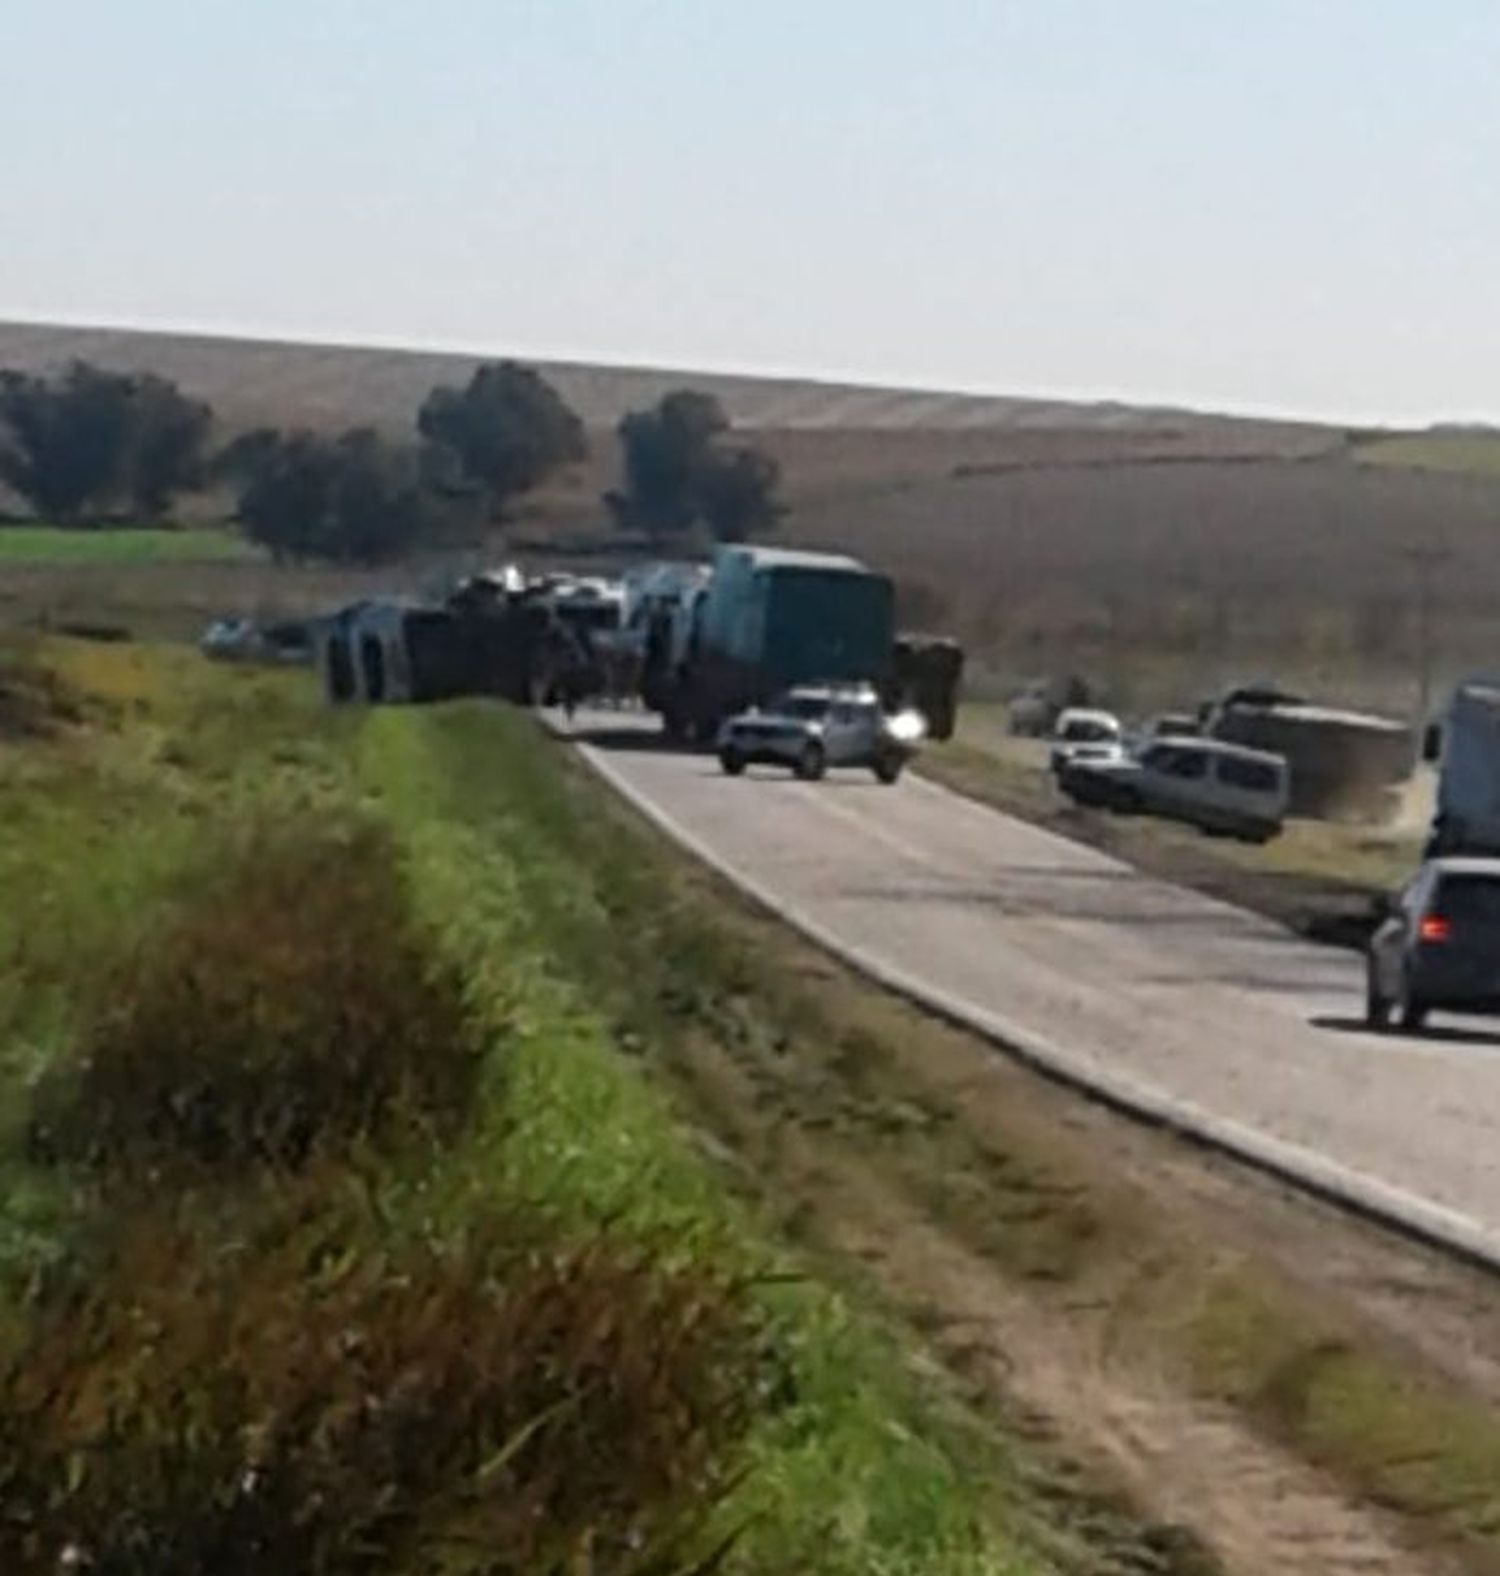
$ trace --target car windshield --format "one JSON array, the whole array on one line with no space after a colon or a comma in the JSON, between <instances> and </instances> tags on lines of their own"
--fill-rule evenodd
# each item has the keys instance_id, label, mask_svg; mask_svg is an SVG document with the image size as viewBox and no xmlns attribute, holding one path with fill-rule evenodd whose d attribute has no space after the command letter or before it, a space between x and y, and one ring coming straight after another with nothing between
<instances>
[{"instance_id":1,"label":"car windshield","mask_svg":"<svg viewBox=\"0 0 1500 1576\"><path fill-rule=\"evenodd\" d=\"M1100 719L1073 719L1064 724L1061 737L1068 742L1101 742L1112 741L1117 735L1117 731L1112 724Z\"/></svg>"},{"instance_id":2,"label":"car windshield","mask_svg":"<svg viewBox=\"0 0 1500 1576\"><path fill-rule=\"evenodd\" d=\"M1455 923L1466 923L1500 927L1500 876L1469 874L1451 874L1442 876L1433 905L1434 910Z\"/></svg>"},{"instance_id":3,"label":"car windshield","mask_svg":"<svg viewBox=\"0 0 1500 1576\"><path fill-rule=\"evenodd\" d=\"M785 696L773 709L776 714L807 720L816 720L824 718L829 710L830 702L826 697L803 695Z\"/></svg>"}]
</instances>

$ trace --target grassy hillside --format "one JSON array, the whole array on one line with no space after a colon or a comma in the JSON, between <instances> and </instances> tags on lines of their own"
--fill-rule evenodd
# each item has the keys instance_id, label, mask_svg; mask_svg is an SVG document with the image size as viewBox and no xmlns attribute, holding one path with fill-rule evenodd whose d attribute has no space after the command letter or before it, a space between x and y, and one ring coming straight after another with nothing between
<instances>
[{"instance_id":1,"label":"grassy hillside","mask_svg":"<svg viewBox=\"0 0 1500 1576\"><path fill-rule=\"evenodd\" d=\"M1375 465L1500 477L1500 433L1449 433L1434 431L1392 437L1360 445L1356 454L1361 462Z\"/></svg>"},{"instance_id":2,"label":"grassy hillside","mask_svg":"<svg viewBox=\"0 0 1500 1576\"><path fill-rule=\"evenodd\" d=\"M0 322L0 367L40 372L76 358L123 370L150 370L173 379L194 395L210 401L230 428L266 423L329 426L364 424L409 430L414 412L434 383L465 381L484 354L494 359L508 354L503 344L470 354L239 339L208 335ZM1185 426L1255 430L1265 424L1120 405L872 387L808 378L729 375L645 367L618 367L545 360L534 362L592 429L609 431L628 410L648 404L685 382L719 396L735 423L763 430L998 431L1041 428L1088 429L1104 434Z\"/></svg>"},{"instance_id":3,"label":"grassy hillside","mask_svg":"<svg viewBox=\"0 0 1500 1576\"><path fill-rule=\"evenodd\" d=\"M999 1573L1039 1568L1008 1533L1005 1457L933 1379L917 1382L892 1335L797 1263L701 1153L592 991L592 963L571 957L553 902L591 902L592 889L543 830L558 780L528 719L479 707L330 717L300 675L218 671L184 653L58 644L5 650L0 692L34 696L25 724L0 733L0 881L31 899L0 914L0 1483L0 1563L20 1576L54 1570L67 1549L116 1572L385 1571L526 1571Z\"/></svg>"}]
</instances>

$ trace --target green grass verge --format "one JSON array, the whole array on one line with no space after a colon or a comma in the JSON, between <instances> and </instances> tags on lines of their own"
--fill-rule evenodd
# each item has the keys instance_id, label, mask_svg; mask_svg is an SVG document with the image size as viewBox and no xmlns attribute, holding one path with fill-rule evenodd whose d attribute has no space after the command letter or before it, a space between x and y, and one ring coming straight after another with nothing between
<instances>
[{"instance_id":1,"label":"green grass verge","mask_svg":"<svg viewBox=\"0 0 1500 1576\"><path fill-rule=\"evenodd\" d=\"M809 981L806 950L772 923L721 901L715 883L614 803L580 770L561 769L555 754L525 746L529 721L506 713L487 727L461 709L431 716L423 758L427 796L445 794L459 819L524 814L486 843L509 847L523 834L530 847L513 865L520 911L613 1031L614 1042L651 1061L676 1039L703 1035L748 1048L784 1068L787 1091L805 1120L845 1132L857 1122L960 1235L1022 1282L1050 1288L1064 1301L1111 1305L1113 1337L1148 1353L1154 1372L1175 1372L1187 1393L1238 1409L1279 1443L1341 1478L1355 1496L1410 1516L1423 1536L1460 1551L1466 1568L1492 1570L1500 1559L1500 1421L1483 1405L1337 1300L1320 1302L1232 1244L1207 1236L1193 1214L1166 1214L1096 1153L1097 1135L1047 1130L1000 1111L985 1129L969 1127L923 1089L902 1089L894 1064L900 1037L912 1061L921 1061L926 1036L949 1033L876 995L829 982L826 968ZM387 760L378 775L389 784L402 779ZM758 1096L777 1098L768 1078Z\"/></svg>"},{"instance_id":2,"label":"green grass verge","mask_svg":"<svg viewBox=\"0 0 1500 1576\"><path fill-rule=\"evenodd\" d=\"M1387 467L1419 469L1493 476L1500 475L1500 434L1451 434L1432 433L1406 435L1357 444L1352 453L1359 463Z\"/></svg>"},{"instance_id":3,"label":"green grass verge","mask_svg":"<svg viewBox=\"0 0 1500 1576\"><path fill-rule=\"evenodd\" d=\"M72 528L41 525L0 525L0 565L117 565L121 566L175 562L209 562L256 558L256 550L236 533L225 529L203 527L175 529L143 527L97 528Z\"/></svg>"},{"instance_id":4,"label":"green grass verge","mask_svg":"<svg viewBox=\"0 0 1500 1576\"><path fill-rule=\"evenodd\" d=\"M356 1155L349 1180L370 1204L345 1252L380 1254L408 1241L462 1244L499 1201L543 1214L564 1241L599 1231L678 1263L754 1278L775 1361L735 1463L738 1485L703 1537L742 1528L728 1570L972 1576L1037 1568L994 1521L991 1486L1003 1463L939 1384L915 1373L897 1335L789 1257L748 1204L737 1201L631 1047L597 988L599 962L572 950L588 934L609 938L608 890L557 840L560 764L526 719L481 706L334 716L322 711L305 676L220 670L186 653L57 643L49 657L81 700L84 720L44 743L7 746L0 786L0 881L32 898L0 915L0 1115L4 1128L0 1261L9 1295L0 1324L25 1326L36 1274L128 1222L133 1203L36 1168L19 1151L32 1081L79 1037L99 972L158 923L189 869L229 826L251 817L292 823L310 811L370 816L395 832L418 911L463 970L470 1007L493 1045L465 1133L440 1147ZM259 1206L254 1187L191 1208L240 1238ZM641 1001L632 1020L646 1026L660 1004Z\"/></svg>"}]
</instances>

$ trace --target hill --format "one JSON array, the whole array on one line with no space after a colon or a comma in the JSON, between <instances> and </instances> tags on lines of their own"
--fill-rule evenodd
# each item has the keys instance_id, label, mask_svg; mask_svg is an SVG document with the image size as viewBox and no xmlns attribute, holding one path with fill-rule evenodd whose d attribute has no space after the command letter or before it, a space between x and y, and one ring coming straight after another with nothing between
<instances>
[{"instance_id":1,"label":"hill","mask_svg":"<svg viewBox=\"0 0 1500 1576\"><path fill-rule=\"evenodd\" d=\"M505 551L521 539L540 552L565 536L609 540L598 495L613 482L617 456L607 433L622 414L682 385L717 393L737 426L781 459L789 511L781 530L789 542L854 550L899 577L908 620L956 632L971 649L979 688L1066 666L1098 678L1111 699L1143 705L1193 699L1217 681L1272 673L1307 688L1406 710L1416 698L1424 628L1414 549L1433 555L1429 656L1436 683L1459 669L1496 665L1493 610L1500 597L1500 480L1488 435L1400 435L1164 409L860 387L827 382L540 362L595 434L590 461L529 505ZM215 405L225 426L374 424L402 432L432 385L466 378L476 356L26 324L0 324L0 366L44 370L75 357L162 373ZM225 564L33 577L0 599L11 617L37 604L81 614L100 605L134 627L188 628L212 610L307 607L343 589L349 577L285 576L262 566Z\"/></svg>"},{"instance_id":2,"label":"hill","mask_svg":"<svg viewBox=\"0 0 1500 1576\"><path fill-rule=\"evenodd\" d=\"M193 395L208 400L230 428L261 424L368 425L406 430L416 408L435 383L464 381L484 357L411 349L316 344L115 328L0 322L0 367L41 372L79 357L114 369L149 371L171 378ZM800 378L741 376L655 368L631 368L525 358L544 374L592 429L612 428L622 415L686 384L718 396L736 425L759 430L815 431L869 429L885 432L992 432L1078 429L1102 435L1190 427L1222 433L1239 432L1245 442L1267 424L1163 409L862 386Z\"/></svg>"}]
</instances>

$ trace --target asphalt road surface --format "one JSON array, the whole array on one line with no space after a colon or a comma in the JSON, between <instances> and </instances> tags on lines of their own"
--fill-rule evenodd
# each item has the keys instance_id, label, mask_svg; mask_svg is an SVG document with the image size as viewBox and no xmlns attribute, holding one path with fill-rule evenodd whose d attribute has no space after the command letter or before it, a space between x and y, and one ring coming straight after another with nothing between
<instances>
[{"instance_id":1,"label":"asphalt road surface","mask_svg":"<svg viewBox=\"0 0 1500 1576\"><path fill-rule=\"evenodd\" d=\"M1456 1213L1500 1241L1500 1037L1482 1022L1439 1019L1425 1036L1373 1035L1363 1029L1363 969L1358 956L1305 942L1264 919L1146 876L1100 853L989 809L908 774L896 787L879 786L868 772L835 772L813 785L767 769L728 779L712 756L664 751L648 721L581 712L572 728L578 742L691 836L845 942L959 1000L1063 1046L1086 1062Z\"/></svg>"}]
</instances>

